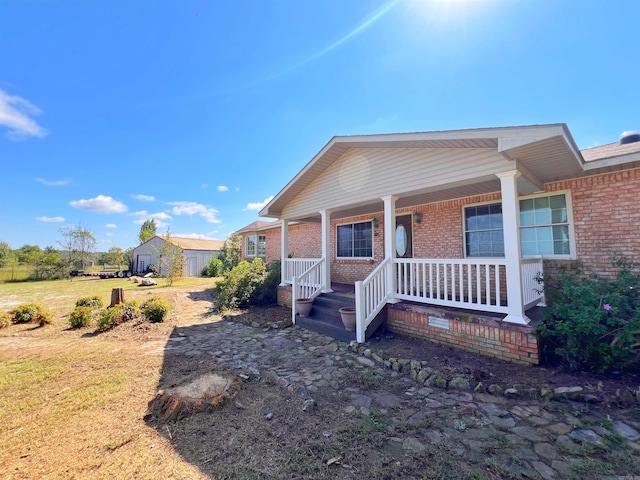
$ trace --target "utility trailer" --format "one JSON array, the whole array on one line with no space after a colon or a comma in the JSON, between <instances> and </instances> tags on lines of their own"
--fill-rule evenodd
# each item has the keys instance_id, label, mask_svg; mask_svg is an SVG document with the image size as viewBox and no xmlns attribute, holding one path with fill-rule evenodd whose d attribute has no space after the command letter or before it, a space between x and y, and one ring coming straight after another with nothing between
<instances>
[{"instance_id":1,"label":"utility trailer","mask_svg":"<svg viewBox=\"0 0 640 480\"><path fill-rule=\"evenodd\" d=\"M109 271L89 272L84 272L83 276L96 276L102 279L111 278L128 278L132 276L131 270L107 270Z\"/></svg>"}]
</instances>

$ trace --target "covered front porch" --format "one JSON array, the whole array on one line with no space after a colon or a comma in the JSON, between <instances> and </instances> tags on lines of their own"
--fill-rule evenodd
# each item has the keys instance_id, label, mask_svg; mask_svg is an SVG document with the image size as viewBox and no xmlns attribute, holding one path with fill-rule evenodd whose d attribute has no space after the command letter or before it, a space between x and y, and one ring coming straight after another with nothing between
<instances>
[{"instance_id":1,"label":"covered front porch","mask_svg":"<svg viewBox=\"0 0 640 480\"><path fill-rule=\"evenodd\" d=\"M372 223L381 225L384 256L366 277L353 283L353 303L356 309L356 341L365 342L367 330L387 304L405 301L502 315L502 322L523 325L530 323L525 310L544 302L540 280L543 276L542 256L523 258L521 254L517 188L520 172L515 170L496 175L500 179L502 206L502 229L504 237L504 258L417 258L406 253L419 251L413 240L403 237L398 233L412 226L399 228L397 220L397 196L382 196L383 219ZM283 219L282 242L283 263L281 285L291 285L292 320L298 322L295 300L299 298L315 298L324 293L332 292L332 279L341 267L336 261L334 234L331 224L331 211L326 210L319 213L322 236L322 256L318 258L290 258L284 253L288 251L287 221Z\"/></svg>"},{"instance_id":2,"label":"covered front porch","mask_svg":"<svg viewBox=\"0 0 640 480\"><path fill-rule=\"evenodd\" d=\"M364 342L373 322L402 302L434 308L489 314L507 331L523 327L517 335L508 334L513 341L529 334L527 309L545 303L541 283L543 273L542 253L556 259L575 259L569 193L545 191L545 183L581 172L582 160L564 124L540 126L333 138L263 210L260 215L278 217L281 227L282 287L290 285L293 322L298 321L295 299L314 298L332 291L332 282L354 284L353 301L356 311L356 341ZM315 235L306 241L317 246L310 258L297 258L289 245L289 222L316 224ZM457 329L449 319L432 312L419 321L423 328ZM478 335L501 336L500 332L485 332Z\"/></svg>"}]
</instances>

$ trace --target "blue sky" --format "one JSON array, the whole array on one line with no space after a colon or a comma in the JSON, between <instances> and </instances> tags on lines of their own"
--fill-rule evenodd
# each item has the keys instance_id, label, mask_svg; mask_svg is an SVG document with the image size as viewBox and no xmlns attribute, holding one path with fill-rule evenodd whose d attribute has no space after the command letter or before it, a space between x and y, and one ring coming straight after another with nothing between
<instances>
[{"instance_id":1,"label":"blue sky","mask_svg":"<svg viewBox=\"0 0 640 480\"><path fill-rule=\"evenodd\" d=\"M640 129L639 1L464 0L108 0L0 0L0 239L16 249L25 244L56 245L63 227L80 223L94 231L98 251L135 246L141 222L155 217L161 234L170 224L173 234L221 239L258 218L257 213L334 135L418 131L566 122L580 148L617 141L622 131Z\"/></svg>"}]
</instances>

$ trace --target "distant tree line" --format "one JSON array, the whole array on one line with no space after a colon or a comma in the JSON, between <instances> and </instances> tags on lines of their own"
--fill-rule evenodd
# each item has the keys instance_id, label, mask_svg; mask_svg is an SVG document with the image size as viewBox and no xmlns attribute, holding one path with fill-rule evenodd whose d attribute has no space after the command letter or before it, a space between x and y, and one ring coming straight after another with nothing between
<instances>
[{"instance_id":1,"label":"distant tree line","mask_svg":"<svg viewBox=\"0 0 640 480\"><path fill-rule=\"evenodd\" d=\"M95 252L96 240L91 230L81 223L75 226L70 226L60 229L62 239L58 241L60 249L48 245L43 249L37 245L26 244L19 248L12 250L7 242L0 241L0 268L14 268L18 266L26 266L32 268L28 280L48 280L65 278L71 270L85 270L91 262L103 265L109 265L121 267L130 265L132 257L132 249L124 250L119 247L111 247L108 252L99 254Z\"/></svg>"}]
</instances>

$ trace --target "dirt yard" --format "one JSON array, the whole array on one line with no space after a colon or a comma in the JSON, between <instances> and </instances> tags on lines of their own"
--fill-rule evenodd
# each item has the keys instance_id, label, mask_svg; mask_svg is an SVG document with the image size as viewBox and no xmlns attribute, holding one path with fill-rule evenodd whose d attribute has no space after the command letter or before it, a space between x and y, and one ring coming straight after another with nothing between
<instances>
[{"instance_id":1,"label":"dirt yard","mask_svg":"<svg viewBox=\"0 0 640 480\"><path fill-rule=\"evenodd\" d=\"M166 344L171 335L179 329L226 321L211 312L210 284L152 290L172 301L174 312L169 320L160 324L124 324L107 333L95 334L92 329L68 330L64 312L55 324L42 328L22 325L0 330L0 479L62 478L376 478L523 478L499 462L480 458L459 460L443 442L420 454L408 454L389 441L391 425L375 411L355 423L336 413L345 406L322 390L313 394L317 408L311 416L300 408L300 392L285 389L266 378L247 378L234 400L211 412L196 413L174 422L160 423L149 417L147 408L160 387L212 371L205 357L166 356ZM638 376L624 375L609 377L567 373L563 369L519 366L382 332L372 341L370 346L397 357L428 361L435 369L450 374L459 373L506 387L517 385L520 390L544 384L568 386L579 385L612 399L617 389L638 386ZM265 328L287 321L289 312L278 307L234 311L234 321ZM406 375L385 379L385 388L401 397L407 389ZM613 401L599 407L639 421L637 407L629 410ZM380 378L356 377L342 379L347 384L378 387ZM126 291L126 299L146 297L148 290ZM584 464L588 465L593 452L584 450ZM592 472L605 472L609 457L603 457L601 469ZM396 427L396 435L409 426L404 423ZM498 447L503 439L491 439ZM587 473L583 478L600 478Z\"/></svg>"}]
</instances>

